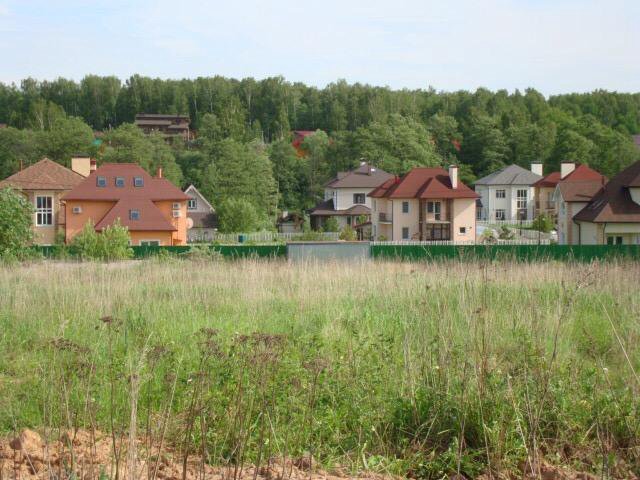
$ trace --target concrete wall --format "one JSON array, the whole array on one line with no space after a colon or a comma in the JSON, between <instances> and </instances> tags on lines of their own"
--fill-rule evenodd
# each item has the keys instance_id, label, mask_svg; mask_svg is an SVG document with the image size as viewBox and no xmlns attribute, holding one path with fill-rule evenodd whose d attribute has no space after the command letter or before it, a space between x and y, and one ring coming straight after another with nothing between
<instances>
[{"instance_id":1,"label":"concrete wall","mask_svg":"<svg viewBox=\"0 0 640 480\"><path fill-rule=\"evenodd\" d=\"M356 261L368 259L370 255L370 246L368 242L353 242L325 243L319 242L317 243L291 243L287 245L287 254L289 259L295 261L315 260L326 261Z\"/></svg>"}]
</instances>

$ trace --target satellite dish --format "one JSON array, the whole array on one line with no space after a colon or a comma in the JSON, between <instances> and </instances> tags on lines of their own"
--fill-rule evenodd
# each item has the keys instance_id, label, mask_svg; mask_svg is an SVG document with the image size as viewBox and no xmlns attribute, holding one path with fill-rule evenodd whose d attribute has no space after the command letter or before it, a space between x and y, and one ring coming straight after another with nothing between
<instances>
[{"instance_id":1,"label":"satellite dish","mask_svg":"<svg viewBox=\"0 0 640 480\"><path fill-rule=\"evenodd\" d=\"M188 217L187 217L186 221L186 225L187 229L191 229L193 227L194 223L192 218Z\"/></svg>"}]
</instances>

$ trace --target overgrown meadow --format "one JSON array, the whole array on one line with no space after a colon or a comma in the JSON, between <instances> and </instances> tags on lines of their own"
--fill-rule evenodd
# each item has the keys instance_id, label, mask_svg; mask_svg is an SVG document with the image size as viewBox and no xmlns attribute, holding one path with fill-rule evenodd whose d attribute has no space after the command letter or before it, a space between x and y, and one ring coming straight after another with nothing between
<instances>
[{"instance_id":1,"label":"overgrown meadow","mask_svg":"<svg viewBox=\"0 0 640 480\"><path fill-rule=\"evenodd\" d=\"M55 437L60 430L77 429L106 432L115 438L136 436L144 439L148 458L170 445L184 456L199 455L213 465L263 464L273 457L308 458L322 466L435 478L458 472L468 477L518 471L543 461L615 477L640 473L640 268L639 264L487 263L412 263L290 264L283 261L195 261L164 259L105 264L50 262L0 268L0 430L4 435L30 426Z\"/></svg>"}]
</instances>

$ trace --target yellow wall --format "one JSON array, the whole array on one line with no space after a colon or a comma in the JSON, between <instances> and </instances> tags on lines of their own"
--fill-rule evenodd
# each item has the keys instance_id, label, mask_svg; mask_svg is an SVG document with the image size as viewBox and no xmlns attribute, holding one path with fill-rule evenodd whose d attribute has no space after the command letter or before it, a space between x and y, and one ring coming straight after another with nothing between
<instances>
[{"instance_id":1,"label":"yellow wall","mask_svg":"<svg viewBox=\"0 0 640 480\"><path fill-rule=\"evenodd\" d=\"M476 232L476 217L475 213L476 207L476 203L475 199L454 199L452 202L452 215L451 219L452 223L452 232L451 239L458 242L459 241L470 242L475 240ZM460 228L465 226L466 230L464 234L460 234Z\"/></svg>"},{"instance_id":2,"label":"yellow wall","mask_svg":"<svg viewBox=\"0 0 640 480\"><path fill-rule=\"evenodd\" d=\"M155 240L160 241L160 246L169 246L173 245L172 240L172 232L168 231L130 231L131 245L135 246L140 245L140 242L144 240L150 241L151 240Z\"/></svg>"},{"instance_id":3,"label":"yellow wall","mask_svg":"<svg viewBox=\"0 0 640 480\"><path fill-rule=\"evenodd\" d=\"M60 201L61 196L67 192L65 191L26 190L21 192L28 200L34 208L34 212L32 216L32 227L34 234L33 244L42 245L50 245L55 243L57 234L60 233L64 234L65 222L64 207ZM36 226L36 196L52 196L53 220L53 225L49 226Z\"/></svg>"},{"instance_id":4,"label":"yellow wall","mask_svg":"<svg viewBox=\"0 0 640 480\"><path fill-rule=\"evenodd\" d=\"M187 242L187 230L186 226L187 216L187 200L178 202L168 201L164 201L154 202L155 204L165 217L173 226L177 228L177 231L173 232L172 239L173 245L185 245ZM180 218L173 218L173 203L180 203Z\"/></svg>"},{"instance_id":5,"label":"yellow wall","mask_svg":"<svg viewBox=\"0 0 640 480\"><path fill-rule=\"evenodd\" d=\"M99 222L116 203L111 201L66 201L66 242L70 242L77 234L81 232L85 224L90 221L95 225ZM72 208L79 205L82 209L82 213L74 214Z\"/></svg>"}]
</instances>

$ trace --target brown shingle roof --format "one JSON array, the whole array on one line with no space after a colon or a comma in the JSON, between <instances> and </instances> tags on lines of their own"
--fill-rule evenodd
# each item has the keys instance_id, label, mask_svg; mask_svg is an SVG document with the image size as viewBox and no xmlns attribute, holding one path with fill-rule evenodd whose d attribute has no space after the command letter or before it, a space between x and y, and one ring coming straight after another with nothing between
<instances>
[{"instance_id":1,"label":"brown shingle roof","mask_svg":"<svg viewBox=\"0 0 640 480\"><path fill-rule=\"evenodd\" d=\"M603 188L604 181L583 181L579 182L560 182L558 186L564 200L568 202L587 202Z\"/></svg>"},{"instance_id":2,"label":"brown shingle roof","mask_svg":"<svg viewBox=\"0 0 640 480\"><path fill-rule=\"evenodd\" d=\"M0 182L0 188L7 187L11 187L23 190L69 190L75 187L85 180L85 177L57 163L44 157L42 160L22 170Z\"/></svg>"},{"instance_id":3,"label":"brown shingle roof","mask_svg":"<svg viewBox=\"0 0 640 480\"><path fill-rule=\"evenodd\" d=\"M580 221L600 223L607 222L629 222L633 223L640 222L640 206L632 200L628 187L637 188L640 186L640 160L625 169L614 177L605 185L603 190L594 197L588 205L574 216L575 221Z\"/></svg>"},{"instance_id":4,"label":"brown shingle roof","mask_svg":"<svg viewBox=\"0 0 640 480\"><path fill-rule=\"evenodd\" d=\"M101 166L72 190L65 195L62 200L95 200L118 201L125 198L144 198L152 201L170 200L181 201L191 198L165 178L154 178L138 165L131 163L109 163ZM125 187L115 187L115 177L124 177ZM106 178L107 187L98 187L96 179L101 176ZM143 177L144 186L140 187L134 187L134 177Z\"/></svg>"},{"instance_id":5,"label":"brown shingle roof","mask_svg":"<svg viewBox=\"0 0 640 480\"><path fill-rule=\"evenodd\" d=\"M448 172L442 168L428 168L422 167L412 169L412 170L399 179L393 179L389 180L375 190L370 193L370 197L380 198L384 197L389 198L409 198L432 199L465 198L470 198L474 199L480 196L459 180L456 189L452 188L450 177Z\"/></svg>"},{"instance_id":6,"label":"brown shingle roof","mask_svg":"<svg viewBox=\"0 0 640 480\"><path fill-rule=\"evenodd\" d=\"M350 172L339 172L335 178L326 184L326 187L333 188L376 188L386 181L393 177L393 175L369 165L368 163L363 163L356 169Z\"/></svg>"}]
</instances>

